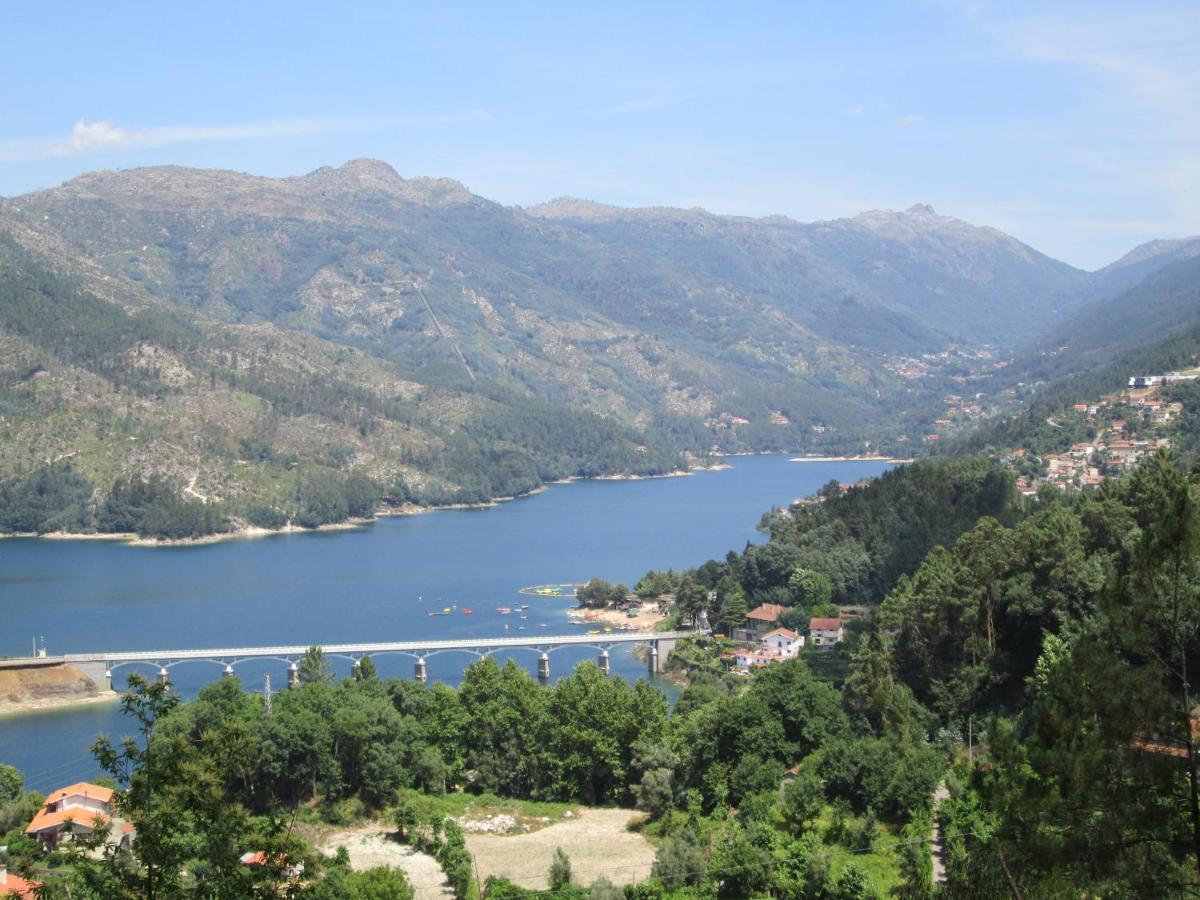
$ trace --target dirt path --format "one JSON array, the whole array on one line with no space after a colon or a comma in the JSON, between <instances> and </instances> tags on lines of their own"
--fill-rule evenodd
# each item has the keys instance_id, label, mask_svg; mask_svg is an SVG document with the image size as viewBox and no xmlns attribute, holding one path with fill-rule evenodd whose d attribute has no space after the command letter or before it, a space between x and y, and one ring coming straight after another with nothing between
<instances>
[{"instance_id":1,"label":"dirt path","mask_svg":"<svg viewBox=\"0 0 1200 900\"><path fill-rule=\"evenodd\" d=\"M586 809L570 819L527 834L508 835L466 834L466 844L476 861L480 878L485 880L489 875L500 875L523 887L534 889L547 889L547 875L555 849L560 846L570 859L574 882L585 887L602 875L617 886L643 880L649 876L655 855L654 847L640 835L629 830L629 825L645 815L634 810L616 809Z\"/></svg>"},{"instance_id":2,"label":"dirt path","mask_svg":"<svg viewBox=\"0 0 1200 900\"><path fill-rule=\"evenodd\" d=\"M949 797L949 792L944 781L937 786L933 796L933 826L930 837L933 881L935 885L945 883L946 879L944 860L944 835L939 816L939 809L943 801Z\"/></svg>"},{"instance_id":3,"label":"dirt path","mask_svg":"<svg viewBox=\"0 0 1200 900\"><path fill-rule=\"evenodd\" d=\"M435 859L395 840L380 825L367 825L354 828L335 830L319 838L315 845L324 854L333 855L339 847L345 847L349 855L351 868L356 871L385 866L404 870L418 900L440 900L453 897L453 892L445 883L445 876Z\"/></svg>"},{"instance_id":4,"label":"dirt path","mask_svg":"<svg viewBox=\"0 0 1200 900\"><path fill-rule=\"evenodd\" d=\"M188 485L183 489L183 493L199 499L202 503L208 504L208 497L199 493L195 490L195 486L198 480L199 472L192 475Z\"/></svg>"}]
</instances>

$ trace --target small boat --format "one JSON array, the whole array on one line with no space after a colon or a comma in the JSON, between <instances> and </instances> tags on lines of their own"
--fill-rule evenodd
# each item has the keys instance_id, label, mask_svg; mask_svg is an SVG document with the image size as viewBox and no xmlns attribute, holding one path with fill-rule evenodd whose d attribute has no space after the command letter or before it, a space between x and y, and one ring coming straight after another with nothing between
<instances>
[{"instance_id":1,"label":"small boat","mask_svg":"<svg viewBox=\"0 0 1200 900\"><path fill-rule=\"evenodd\" d=\"M587 632L589 635L593 635L600 634L600 630L596 629L592 629Z\"/></svg>"},{"instance_id":2,"label":"small boat","mask_svg":"<svg viewBox=\"0 0 1200 900\"><path fill-rule=\"evenodd\" d=\"M607 626L603 629L605 633L610 633L614 630L611 626Z\"/></svg>"},{"instance_id":3,"label":"small boat","mask_svg":"<svg viewBox=\"0 0 1200 900\"><path fill-rule=\"evenodd\" d=\"M539 627L544 628L548 627L548 623L541 623Z\"/></svg>"},{"instance_id":4,"label":"small boat","mask_svg":"<svg viewBox=\"0 0 1200 900\"><path fill-rule=\"evenodd\" d=\"M443 614L448 614L451 612L451 608L447 607L442 610Z\"/></svg>"},{"instance_id":5,"label":"small boat","mask_svg":"<svg viewBox=\"0 0 1200 900\"><path fill-rule=\"evenodd\" d=\"M504 615L511 614L511 608L507 607L497 607L497 611Z\"/></svg>"},{"instance_id":6,"label":"small boat","mask_svg":"<svg viewBox=\"0 0 1200 900\"><path fill-rule=\"evenodd\" d=\"M529 606L528 604L525 604L514 607L519 610L526 610L530 607Z\"/></svg>"},{"instance_id":7,"label":"small boat","mask_svg":"<svg viewBox=\"0 0 1200 900\"><path fill-rule=\"evenodd\" d=\"M464 615L472 615L473 613L472 609L468 608L464 608L462 612L463 612Z\"/></svg>"},{"instance_id":8,"label":"small boat","mask_svg":"<svg viewBox=\"0 0 1200 900\"><path fill-rule=\"evenodd\" d=\"M426 614L429 616L445 616L450 614L449 609L441 611L430 611Z\"/></svg>"}]
</instances>

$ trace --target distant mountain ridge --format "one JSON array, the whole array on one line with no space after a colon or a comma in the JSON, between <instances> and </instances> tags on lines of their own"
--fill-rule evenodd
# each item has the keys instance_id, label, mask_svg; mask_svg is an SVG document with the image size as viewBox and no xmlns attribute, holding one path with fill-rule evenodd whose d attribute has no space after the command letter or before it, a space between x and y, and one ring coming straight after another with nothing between
<instances>
[{"instance_id":1,"label":"distant mountain ridge","mask_svg":"<svg viewBox=\"0 0 1200 900\"><path fill-rule=\"evenodd\" d=\"M672 454L770 450L907 452L955 381L998 354L1028 344L1093 301L1106 274L1075 270L996 230L938 214L927 205L808 224L777 216L758 219L663 208L629 210L566 197L525 209L496 204L448 178L403 178L386 162L358 160L285 179L171 166L86 174L52 189L0 201L0 235L10 249L0 254L22 285L54 283L0 325L11 363L0 374L0 476L64 454L123 410L144 415L138 428L77 458L102 490L120 473L161 470L182 481L189 454L197 459L198 491L250 497L289 490L288 465L341 472L365 471L399 496L424 500L484 499L571 474L661 471L679 457ZM80 357L67 322L47 331L29 320L78 295L78 315L113 328L115 310L151 322L132 331L122 326L104 358ZM26 417L46 414L50 382L67 425L48 436ZM1155 247L1113 271L1155 266L1187 250ZM164 425L167 408L184 423L174 442L142 443ZM138 384L139 404L110 403L103 385ZM246 452L269 470L248 476ZM170 334L169 347L133 334ZM611 441L611 454L586 442ZM288 391L314 393L300 404Z\"/></svg>"}]
</instances>

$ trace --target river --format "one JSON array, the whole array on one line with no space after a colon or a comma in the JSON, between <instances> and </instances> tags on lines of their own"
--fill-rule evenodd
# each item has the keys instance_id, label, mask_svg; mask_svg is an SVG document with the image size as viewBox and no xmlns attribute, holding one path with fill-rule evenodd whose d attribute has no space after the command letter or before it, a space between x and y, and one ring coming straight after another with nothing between
<instances>
[{"instance_id":1,"label":"river","mask_svg":"<svg viewBox=\"0 0 1200 900\"><path fill-rule=\"evenodd\" d=\"M553 486L540 493L485 509L445 510L421 515L383 518L361 529L277 536L188 547L143 548L108 541L0 539L0 655L28 655L32 639L44 640L49 654L101 650L214 647L570 633L580 630L568 622L569 600L521 597L517 590L524 585L584 581L592 575L631 585L650 568L688 568L765 538L754 530L763 510L812 493L830 480L850 482L886 471L892 464L878 461L791 462L783 456L732 458L730 469L698 472L689 477L620 481L580 481ZM0 717L0 760L24 771L28 788L44 791L98 774L86 748L98 732L117 737L129 731L116 703ZM187 663L172 668L172 683L186 697L220 674L210 663ZM471 657L450 652L429 658L429 678L455 683ZM249 689L262 690L263 674L270 672L275 690L285 684L282 665L245 663L237 671ZM628 649L612 651L613 673L636 679L645 671ZM552 654L552 676L560 676L595 651L566 649ZM399 655L375 660L382 676L412 677L412 659ZM525 620L497 609L529 603ZM518 652L514 658L533 671L536 656ZM427 613L454 606L452 615L430 617ZM334 670L346 675L350 663L338 661Z\"/></svg>"}]
</instances>

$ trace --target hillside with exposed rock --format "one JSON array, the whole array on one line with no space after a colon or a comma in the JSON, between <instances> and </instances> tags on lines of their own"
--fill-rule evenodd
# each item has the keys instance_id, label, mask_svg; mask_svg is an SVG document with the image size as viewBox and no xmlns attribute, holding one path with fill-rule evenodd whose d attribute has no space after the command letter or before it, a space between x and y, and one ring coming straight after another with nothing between
<instances>
[{"instance_id":1,"label":"hillside with exposed rock","mask_svg":"<svg viewBox=\"0 0 1200 900\"><path fill-rule=\"evenodd\" d=\"M289 179L173 167L90 173L54 188L0 202L0 475L10 480L9 508L46 494L28 479L44 467L71 468L91 488L91 512L58 522L69 530L88 520L116 485L148 506L175 496L203 531L213 524L196 505L226 504L218 519L265 525L335 521L377 504L472 502L527 491L555 478L608 474L659 474L712 453L774 450L911 452L906 440L934 415L945 388L1083 302L1094 277L1044 256L1010 237L917 207L815 224L713 215L701 210L623 209L564 199L525 210L497 205L449 179L401 177L385 162L358 160ZM85 485L62 483L73 508L85 506ZM38 521L36 512L9 516L9 530ZM103 521L130 522L121 510Z\"/></svg>"}]
</instances>

